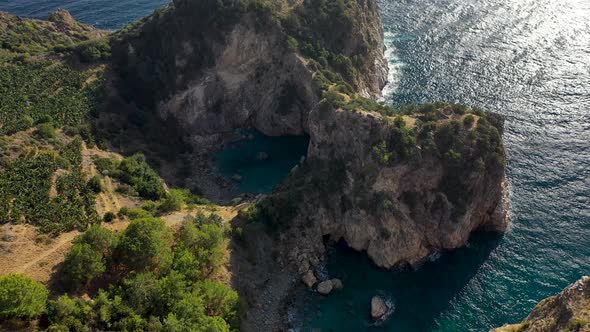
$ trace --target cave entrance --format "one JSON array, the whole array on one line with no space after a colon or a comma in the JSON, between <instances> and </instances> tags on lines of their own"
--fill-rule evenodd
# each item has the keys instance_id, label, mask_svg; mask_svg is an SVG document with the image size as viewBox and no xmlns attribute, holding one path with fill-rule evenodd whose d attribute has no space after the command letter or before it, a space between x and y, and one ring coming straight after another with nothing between
<instances>
[{"instance_id":1,"label":"cave entrance","mask_svg":"<svg viewBox=\"0 0 590 332\"><path fill-rule=\"evenodd\" d=\"M294 166L298 165L302 158L306 157L310 139L308 135L300 136L291 136L271 137L254 130L241 130L241 139L229 143L215 155L215 165L220 174L235 183L238 190L245 193L270 193L288 175Z\"/></svg>"}]
</instances>

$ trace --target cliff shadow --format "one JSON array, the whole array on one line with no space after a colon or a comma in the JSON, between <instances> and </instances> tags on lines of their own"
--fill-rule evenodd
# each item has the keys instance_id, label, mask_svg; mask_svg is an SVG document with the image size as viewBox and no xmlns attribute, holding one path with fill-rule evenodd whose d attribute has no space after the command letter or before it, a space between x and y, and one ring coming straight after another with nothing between
<instances>
[{"instance_id":1,"label":"cliff shadow","mask_svg":"<svg viewBox=\"0 0 590 332\"><path fill-rule=\"evenodd\" d=\"M319 328L323 330L350 331L361 331L376 328L393 328L397 331L431 331L436 328L437 320L444 311L450 308L451 302L469 283L477 274L480 268L500 242L502 234L479 232L473 234L467 246L453 251L446 252L426 263L416 270L402 269L388 271L375 266L365 253L357 252L350 248L342 241L331 247L327 267L328 276L343 279L344 291L336 292L327 297L321 297L315 294L310 294L310 299L305 303L304 316L310 328ZM381 326L370 321L370 300L375 295L380 295L393 303L395 311Z\"/></svg>"},{"instance_id":2,"label":"cliff shadow","mask_svg":"<svg viewBox=\"0 0 590 332\"><path fill-rule=\"evenodd\" d=\"M249 331L282 331L285 325L284 318L286 314L287 302L290 298L294 288L300 282L295 272L282 264L277 241L281 241L276 234L271 234L262 222L247 222L238 216L232 221L233 235L230 245L230 256L228 269L231 275L230 285L239 293L241 301L240 320L240 330Z\"/></svg>"}]
</instances>

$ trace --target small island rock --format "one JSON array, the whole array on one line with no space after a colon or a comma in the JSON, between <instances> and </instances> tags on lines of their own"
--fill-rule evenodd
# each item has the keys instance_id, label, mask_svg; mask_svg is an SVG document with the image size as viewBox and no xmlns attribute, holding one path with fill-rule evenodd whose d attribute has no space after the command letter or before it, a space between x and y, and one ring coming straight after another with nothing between
<instances>
[{"instance_id":1,"label":"small island rock","mask_svg":"<svg viewBox=\"0 0 590 332\"><path fill-rule=\"evenodd\" d=\"M389 308L384 299L378 296L374 296L371 301L371 316L373 320L382 320L389 310Z\"/></svg>"}]
</instances>

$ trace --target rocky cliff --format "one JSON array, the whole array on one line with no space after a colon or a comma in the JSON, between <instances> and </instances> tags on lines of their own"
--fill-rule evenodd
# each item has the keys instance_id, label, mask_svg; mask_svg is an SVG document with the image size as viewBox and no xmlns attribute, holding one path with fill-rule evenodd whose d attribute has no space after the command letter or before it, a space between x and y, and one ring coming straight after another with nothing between
<instances>
[{"instance_id":1,"label":"rocky cliff","mask_svg":"<svg viewBox=\"0 0 590 332\"><path fill-rule=\"evenodd\" d=\"M191 144L197 160L205 160L229 132L239 128L253 128L272 136L309 134L311 140L307 161L298 167L273 195L259 202L243 215L247 218L262 220L280 234L283 262L298 269L310 286L316 282L314 272L324 258L325 241L345 240L352 248L365 251L377 265L388 268L406 264L415 266L435 252L463 246L476 229L506 230L504 172L505 162L502 138L503 119L495 115L454 105L433 104L398 112L375 101L386 82L387 70L384 54L383 33L376 0L239 1L235 0L209 1L175 0L170 6L116 34L113 44L113 66L118 76L112 81L121 99L134 105L137 113L150 113L175 122L177 131ZM200 189L206 193L211 183L200 182Z\"/></svg>"},{"instance_id":2,"label":"rocky cliff","mask_svg":"<svg viewBox=\"0 0 590 332\"><path fill-rule=\"evenodd\" d=\"M524 321L518 324L508 325L493 330L490 332L513 332L517 331L522 332L526 331L533 332L547 331L551 332L556 331L585 332L590 331L590 277L586 276L580 280L564 289L560 294L548 298L540 302L532 311Z\"/></svg>"}]
</instances>

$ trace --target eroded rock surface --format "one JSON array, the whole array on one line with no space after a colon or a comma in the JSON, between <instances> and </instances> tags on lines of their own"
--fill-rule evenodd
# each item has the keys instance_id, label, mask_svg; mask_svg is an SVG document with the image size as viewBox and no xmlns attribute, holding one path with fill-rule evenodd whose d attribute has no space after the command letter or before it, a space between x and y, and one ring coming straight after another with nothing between
<instances>
[{"instance_id":1,"label":"eroded rock surface","mask_svg":"<svg viewBox=\"0 0 590 332\"><path fill-rule=\"evenodd\" d=\"M524 321L518 324L508 325L493 330L490 332L514 332L518 331L537 332L546 331L550 332L557 331L567 331L586 332L590 331L590 276L585 276L580 280L564 289L560 294L548 298L540 302L532 311Z\"/></svg>"}]
</instances>

